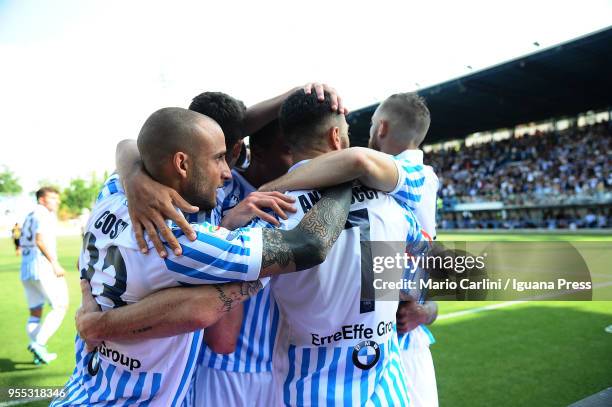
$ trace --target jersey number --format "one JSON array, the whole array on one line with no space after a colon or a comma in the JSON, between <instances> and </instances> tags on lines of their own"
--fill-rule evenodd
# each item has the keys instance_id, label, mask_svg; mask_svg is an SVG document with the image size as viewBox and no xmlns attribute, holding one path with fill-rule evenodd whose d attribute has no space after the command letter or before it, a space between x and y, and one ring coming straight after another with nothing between
<instances>
[{"instance_id":1,"label":"jersey number","mask_svg":"<svg viewBox=\"0 0 612 407\"><path fill-rule=\"evenodd\" d=\"M366 208L349 212L348 218L344 228L347 229L358 227L360 232L361 274L361 285L360 308L360 313L366 313L375 311L375 292L373 284L374 279L372 255L370 236L370 224L368 210Z\"/></svg>"},{"instance_id":2,"label":"jersey number","mask_svg":"<svg viewBox=\"0 0 612 407\"><path fill-rule=\"evenodd\" d=\"M127 304L121 299L121 295L125 294L127 277L125 263L117 246L110 246L106 251L104 259L104 263L101 270L103 272L113 265L115 272L115 281L113 286L103 283L104 290L100 295L110 299L116 308ZM89 261L85 268L81 269L81 278L90 282L96 271L93 266L98 262L100 254L98 249L95 245L96 241L96 237L91 232L87 232L83 237L84 247L88 251L89 257Z\"/></svg>"}]
</instances>

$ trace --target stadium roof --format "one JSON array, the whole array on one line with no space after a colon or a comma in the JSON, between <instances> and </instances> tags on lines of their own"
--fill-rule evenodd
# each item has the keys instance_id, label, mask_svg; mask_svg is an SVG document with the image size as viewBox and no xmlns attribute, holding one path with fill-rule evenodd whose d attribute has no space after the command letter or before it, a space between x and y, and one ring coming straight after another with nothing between
<instances>
[{"instance_id":1,"label":"stadium roof","mask_svg":"<svg viewBox=\"0 0 612 407\"><path fill-rule=\"evenodd\" d=\"M461 77L417 91L426 99L432 115L432 122L427 138L427 144L450 139L462 138L476 132L512 127L518 124L540 121L555 117L571 116L590 110L604 109L612 106L612 26L591 34ZM352 145L367 145L371 115L379 104L375 104L352 112L348 120L351 126Z\"/></svg>"}]
</instances>

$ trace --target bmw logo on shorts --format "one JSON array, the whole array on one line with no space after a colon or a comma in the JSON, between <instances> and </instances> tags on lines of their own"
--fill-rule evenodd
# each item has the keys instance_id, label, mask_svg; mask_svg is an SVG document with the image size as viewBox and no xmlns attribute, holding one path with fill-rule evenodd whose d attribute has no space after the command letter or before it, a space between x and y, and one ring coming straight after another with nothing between
<instances>
[{"instance_id":1,"label":"bmw logo on shorts","mask_svg":"<svg viewBox=\"0 0 612 407\"><path fill-rule=\"evenodd\" d=\"M376 365L376 364L380 358L380 349L378 343L370 340L366 340L361 342L355 346L353 351L352 358L354 365L363 370L368 370Z\"/></svg>"}]
</instances>

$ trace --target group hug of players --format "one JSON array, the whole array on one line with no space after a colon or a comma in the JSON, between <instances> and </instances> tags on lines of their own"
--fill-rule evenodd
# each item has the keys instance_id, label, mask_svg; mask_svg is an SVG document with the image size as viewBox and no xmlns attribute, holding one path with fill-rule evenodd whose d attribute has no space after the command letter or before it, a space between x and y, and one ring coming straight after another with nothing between
<instances>
[{"instance_id":1,"label":"group hug of players","mask_svg":"<svg viewBox=\"0 0 612 407\"><path fill-rule=\"evenodd\" d=\"M65 395L52 401L51 406L97 405L210 406L296 406L307 405L438 406L435 376L429 346L435 340L425 326L436 318L435 303L363 300L362 290L364 242L381 241L406 242L406 250L417 250L435 237L435 205L438 180L419 148L430 125L430 114L422 98L412 93L396 94L383 101L373 114L368 148L351 147L342 99L328 85L308 84L246 109L243 103L223 93L205 92L195 97L188 109L166 107L153 113L143 125L136 141L126 139L117 146L117 171L106 182L91 213L79 259L83 304L77 314L76 366L65 387ZM250 155L247 169L233 168L243 152L243 137L249 136Z\"/></svg>"}]
</instances>

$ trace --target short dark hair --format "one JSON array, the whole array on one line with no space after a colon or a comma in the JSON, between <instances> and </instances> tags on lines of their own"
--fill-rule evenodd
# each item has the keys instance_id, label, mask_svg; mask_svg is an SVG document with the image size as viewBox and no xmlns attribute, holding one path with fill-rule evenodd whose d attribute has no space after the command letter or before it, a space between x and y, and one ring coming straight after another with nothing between
<instances>
[{"instance_id":1,"label":"short dark hair","mask_svg":"<svg viewBox=\"0 0 612 407\"><path fill-rule=\"evenodd\" d=\"M37 190L36 193L36 198L37 200L41 198L50 193L54 193L59 195L59 190L56 188L52 186L44 186Z\"/></svg>"},{"instance_id":2,"label":"short dark hair","mask_svg":"<svg viewBox=\"0 0 612 407\"><path fill-rule=\"evenodd\" d=\"M241 139L245 137L244 130L244 121L246 114L246 107L243 102L221 92L204 92L193 98L193 99L188 109L209 117L216 121L221 128L224 134L226 145L228 151Z\"/></svg>"},{"instance_id":3,"label":"short dark hair","mask_svg":"<svg viewBox=\"0 0 612 407\"><path fill-rule=\"evenodd\" d=\"M411 141L418 145L422 143L428 131L431 121L430 112L426 104L425 99L414 92L398 93L390 96L382 102L380 108L389 121L391 130L396 136L400 136L408 141Z\"/></svg>"},{"instance_id":4,"label":"short dark hair","mask_svg":"<svg viewBox=\"0 0 612 407\"><path fill-rule=\"evenodd\" d=\"M279 119L281 129L288 143L292 148L298 150L316 145L322 142L321 134L331 125L331 121L336 119L338 115L336 112L332 111L330 94L324 91L324 100L320 101L314 91L307 95L302 88L291 94L283 103L280 110Z\"/></svg>"},{"instance_id":5,"label":"short dark hair","mask_svg":"<svg viewBox=\"0 0 612 407\"><path fill-rule=\"evenodd\" d=\"M279 120L275 119L249 136L249 143L250 147L258 148L262 150L269 148L275 143L277 142L281 132L280 127Z\"/></svg>"}]
</instances>

